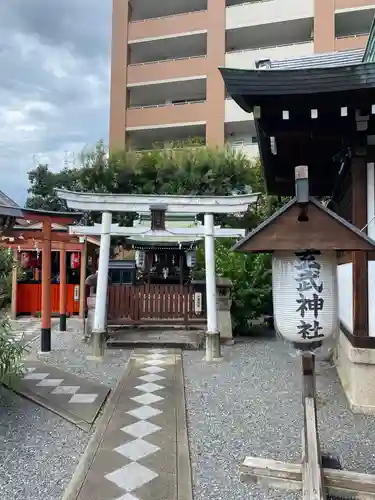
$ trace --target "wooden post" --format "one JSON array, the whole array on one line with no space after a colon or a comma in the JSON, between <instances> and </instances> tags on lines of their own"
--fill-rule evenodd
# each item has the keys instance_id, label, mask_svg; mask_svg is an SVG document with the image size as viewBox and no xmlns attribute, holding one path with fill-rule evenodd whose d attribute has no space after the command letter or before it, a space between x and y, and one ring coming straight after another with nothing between
<instances>
[{"instance_id":1,"label":"wooden post","mask_svg":"<svg viewBox=\"0 0 375 500\"><path fill-rule=\"evenodd\" d=\"M41 337L41 352L51 352L51 221L46 219L43 223L43 239L42 262L42 299L41 314L42 318Z\"/></svg>"},{"instance_id":2,"label":"wooden post","mask_svg":"<svg viewBox=\"0 0 375 500\"><path fill-rule=\"evenodd\" d=\"M11 305L11 319L15 320L17 316L17 285L18 263L18 253L17 249L14 249L12 253L13 257L12 278L12 284Z\"/></svg>"},{"instance_id":3,"label":"wooden post","mask_svg":"<svg viewBox=\"0 0 375 500\"><path fill-rule=\"evenodd\" d=\"M352 252L352 259L353 300L353 335L358 336L368 336L369 328L368 293L368 257L367 252ZM353 159L351 168L352 186L352 223L361 230L367 225L367 166L365 157L358 157ZM367 229L364 229L365 234Z\"/></svg>"},{"instance_id":4,"label":"wooden post","mask_svg":"<svg viewBox=\"0 0 375 500\"><path fill-rule=\"evenodd\" d=\"M326 495L324 485L324 478L323 473L317 422L316 397L315 372L315 355L311 352L302 354L303 395L304 419L304 426L302 444L302 496L303 500L326 500Z\"/></svg>"},{"instance_id":5,"label":"wooden post","mask_svg":"<svg viewBox=\"0 0 375 500\"><path fill-rule=\"evenodd\" d=\"M81 245L80 273L80 305L79 314L81 319L85 319L86 299L86 295L85 291L86 289L85 285L86 275L87 248L87 240Z\"/></svg>"},{"instance_id":6,"label":"wooden post","mask_svg":"<svg viewBox=\"0 0 375 500\"><path fill-rule=\"evenodd\" d=\"M66 260L66 245L63 241L60 244L60 283L59 287L60 293L60 313L59 317L60 319L59 323L60 327L60 332L66 332L67 314L66 310L67 306L67 279Z\"/></svg>"}]
</instances>

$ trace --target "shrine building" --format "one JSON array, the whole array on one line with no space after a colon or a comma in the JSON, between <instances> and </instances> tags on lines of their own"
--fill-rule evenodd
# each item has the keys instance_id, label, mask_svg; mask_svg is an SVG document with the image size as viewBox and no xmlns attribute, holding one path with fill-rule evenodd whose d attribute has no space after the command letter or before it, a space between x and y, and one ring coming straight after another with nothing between
<instances>
[{"instance_id":1,"label":"shrine building","mask_svg":"<svg viewBox=\"0 0 375 500\"><path fill-rule=\"evenodd\" d=\"M330 209L355 226L370 238L375 241L375 33L373 23L366 49L317 55L297 59L280 61L262 60L254 70L222 68L221 72L228 92L234 100L244 111L254 114L260 152L268 194L294 197L294 170L298 165L308 165L310 194L326 204ZM335 361L341 381L353 411L375 413L375 272L375 254L368 252L342 252L338 257L339 306L340 328L335 354Z\"/></svg>"}]
</instances>

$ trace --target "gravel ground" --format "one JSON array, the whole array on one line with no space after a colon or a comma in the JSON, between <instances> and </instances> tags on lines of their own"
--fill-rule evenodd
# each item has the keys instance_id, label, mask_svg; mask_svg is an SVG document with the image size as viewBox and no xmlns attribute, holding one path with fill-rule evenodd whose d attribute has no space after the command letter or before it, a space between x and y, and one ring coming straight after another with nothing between
<instances>
[{"instance_id":1,"label":"gravel ground","mask_svg":"<svg viewBox=\"0 0 375 500\"><path fill-rule=\"evenodd\" d=\"M282 341L274 339L254 339L224 349L224 361L219 364L207 365L202 360L203 352L185 351L184 356L184 365L189 434L193 471L195 500L218 500L272 499L276 498L295 499L301 497L293 493L268 491L240 483L238 468L247 455L290 461L300 461L300 434L302 422L301 379L298 360L290 355L292 351ZM356 415L351 413L336 374L336 369L327 363L319 362L317 366L317 381L321 451L338 456L344 469L375 473L375 417Z\"/></svg>"},{"instance_id":2,"label":"gravel ground","mask_svg":"<svg viewBox=\"0 0 375 500\"><path fill-rule=\"evenodd\" d=\"M60 500L63 492L73 474L81 456L87 445L90 435L86 433L67 421L6 389L0 387L0 498L4 500Z\"/></svg>"},{"instance_id":3,"label":"gravel ground","mask_svg":"<svg viewBox=\"0 0 375 500\"><path fill-rule=\"evenodd\" d=\"M113 387L123 372L131 354L131 350L117 349L105 350L104 361L95 361L86 358L92 355L92 348L90 344L82 341L83 328L81 320L74 318L69 318L67 322L67 332L59 332L58 325L58 321L54 320L52 332L52 349L50 353L39 354L40 347L38 338L32 345L30 351L27 356L27 359L36 359L51 364L56 367L82 377Z\"/></svg>"},{"instance_id":4,"label":"gravel ground","mask_svg":"<svg viewBox=\"0 0 375 500\"><path fill-rule=\"evenodd\" d=\"M87 445L90 435L79 429L71 423L4 388L0 388L0 500L60 500L63 492L70 480ZM126 367L131 351L119 350L106 350L103 362L86 360L86 356L91 354L91 347L82 342L81 322L74 318L68 320L68 333L59 333L55 319L52 334L52 353L39 355L39 340L34 340L27 358L41 360L77 375L114 387Z\"/></svg>"}]
</instances>

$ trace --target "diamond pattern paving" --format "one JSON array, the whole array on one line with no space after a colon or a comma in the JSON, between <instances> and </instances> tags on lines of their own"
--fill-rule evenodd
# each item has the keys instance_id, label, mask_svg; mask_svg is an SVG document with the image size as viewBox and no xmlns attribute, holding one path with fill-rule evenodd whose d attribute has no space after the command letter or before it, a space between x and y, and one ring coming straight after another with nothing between
<instances>
[{"instance_id":1,"label":"diamond pattern paving","mask_svg":"<svg viewBox=\"0 0 375 500\"><path fill-rule=\"evenodd\" d=\"M132 358L134 363L126 380L126 388L122 390L121 396L108 424L99 448L89 470L77 500L178 500L177 487L177 449L176 396L175 391L180 395L183 385L177 388L175 375L177 358L174 350L139 349ZM104 481L100 481L101 470Z\"/></svg>"},{"instance_id":2,"label":"diamond pattern paving","mask_svg":"<svg viewBox=\"0 0 375 500\"><path fill-rule=\"evenodd\" d=\"M46 363L34 361L27 361L25 364L25 372L23 377L14 387L16 391L25 396L55 412L80 426L84 426L83 421L90 425L94 420L105 400L108 394L109 390L106 386L92 382L59 369Z\"/></svg>"}]
</instances>

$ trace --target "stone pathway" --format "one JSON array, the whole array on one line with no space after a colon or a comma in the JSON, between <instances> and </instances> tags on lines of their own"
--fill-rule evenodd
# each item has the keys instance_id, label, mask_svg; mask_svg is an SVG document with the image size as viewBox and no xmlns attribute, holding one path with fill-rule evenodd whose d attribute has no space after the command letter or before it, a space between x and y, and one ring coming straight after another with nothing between
<instances>
[{"instance_id":1,"label":"stone pathway","mask_svg":"<svg viewBox=\"0 0 375 500\"><path fill-rule=\"evenodd\" d=\"M15 320L10 320L10 324L12 329L13 338L17 341L23 341L27 343L37 338L40 333L41 325L40 319L31 317L22 317Z\"/></svg>"},{"instance_id":2,"label":"stone pathway","mask_svg":"<svg viewBox=\"0 0 375 500\"><path fill-rule=\"evenodd\" d=\"M50 365L36 361L25 361L25 373L22 379L12 381L11 384L15 391L33 401L67 419L83 429L88 430L95 419L109 392L109 388L105 386L74 375L56 368Z\"/></svg>"},{"instance_id":3,"label":"stone pathway","mask_svg":"<svg viewBox=\"0 0 375 500\"><path fill-rule=\"evenodd\" d=\"M103 424L94 437L90 447L96 451L84 458L63 499L92 500L192 500L190 466L186 425L181 351L172 349L137 349L130 360L128 371L115 392L114 401L109 401L107 408L110 412L107 416L103 414Z\"/></svg>"}]
</instances>

